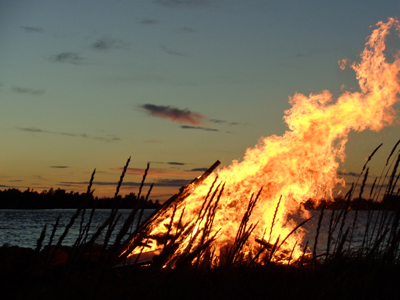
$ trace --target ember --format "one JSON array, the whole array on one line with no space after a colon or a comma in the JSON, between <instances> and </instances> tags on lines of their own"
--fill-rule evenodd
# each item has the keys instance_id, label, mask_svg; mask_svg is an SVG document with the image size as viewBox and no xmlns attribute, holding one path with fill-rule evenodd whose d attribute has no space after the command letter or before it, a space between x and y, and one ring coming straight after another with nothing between
<instances>
[{"instance_id":1,"label":"ember","mask_svg":"<svg viewBox=\"0 0 400 300\"><path fill-rule=\"evenodd\" d=\"M301 203L309 199L330 199L335 185L345 183L337 177L338 161L345 158L345 147L350 130L361 131L367 129L377 131L393 123L395 112L392 106L399 100L400 86L398 75L400 68L400 51L395 55L393 64L385 60L385 39L392 27L400 32L400 23L391 17L387 23L379 22L369 38L361 55L361 62L352 64L360 86L360 92L344 92L338 99L334 99L329 91L308 95L296 94L290 98L292 108L284 112L288 129L284 135L262 138L256 147L247 149L243 162L235 161L229 166L214 172L215 165L203 176L184 188L181 193L172 199L154 216L144 224L138 234L130 242L122 253L122 257L134 257L143 252L154 251L159 254L153 263L165 268L172 268L180 264L205 264L209 266L249 264L266 264L271 261L284 262L299 260L303 253L301 244L304 231L290 216L294 214L301 215L306 221L309 217L307 212L301 210ZM344 69L348 60L343 60L340 68Z\"/></svg>"}]
</instances>

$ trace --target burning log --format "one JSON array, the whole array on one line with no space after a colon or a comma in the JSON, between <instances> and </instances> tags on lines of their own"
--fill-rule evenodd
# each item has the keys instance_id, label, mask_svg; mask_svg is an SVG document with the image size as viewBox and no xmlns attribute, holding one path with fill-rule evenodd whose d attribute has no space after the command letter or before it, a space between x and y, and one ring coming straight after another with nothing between
<instances>
[{"instance_id":1,"label":"burning log","mask_svg":"<svg viewBox=\"0 0 400 300\"><path fill-rule=\"evenodd\" d=\"M162 217L165 212L170 208L172 204L177 204L181 202L194 190L196 186L200 185L221 163L218 159L210 168L199 177L194 179L192 182L185 186L180 188L180 193L174 195L162 205L162 207L151 215L148 218L140 227L137 231L143 231L148 226L156 219Z\"/></svg>"},{"instance_id":2,"label":"burning log","mask_svg":"<svg viewBox=\"0 0 400 300\"><path fill-rule=\"evenodd\" d=\"M190 193L210 175L221 163L218 159L210 168L199 177L194 179L191 183L181 188L178 194L174 195L163 204L160 209L159 209L149 216L139 228L135 231L133 236L128 239L128 243L124 245L121 251L120 259L125 259L136 247L140 246L144 248L148 245L142 242L145 237L148 233L149 229L154 221L162 219L166 213L172 205L176 205L181 202L190 195ZM173 239L169 234L170 229L169 227L168 234L163 237L151 236L154 239L162 239L166 244L168 239ZM159 253L156 251L152 251L155 255ZM171 218L170 227L172 224L173 218ZM177 236L173 238L175 240L179 237Z\"/></svg>"}]
</instances>

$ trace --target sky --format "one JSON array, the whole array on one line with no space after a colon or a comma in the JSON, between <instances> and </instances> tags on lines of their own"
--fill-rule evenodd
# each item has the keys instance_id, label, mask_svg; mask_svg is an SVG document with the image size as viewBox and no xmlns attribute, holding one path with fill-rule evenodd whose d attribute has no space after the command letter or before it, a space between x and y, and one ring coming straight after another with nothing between
<instances>
[{"instance_id":1,"label":"sky","mask_svg":"<svg viewBox=\"0 0 400 300\"><path fill-rule=\"evenodd\" d=\"M2 141L0 161L0 189L17 188L23 190L30 188L38 191L60 188L70 191L85 191L92 172L95 167L94 196L113 196L123 167L130 156L131 160L120 194L137 193L146 165L150 161L150 168L146 182L155 184L150 198L164 200L178 192L179 188L201 174L218 159L225 166L243 157L247 148L253 148L261 137L284 134L287 128L283 118L290 107L289 98L296 93L310 94L328 90L335 96L340 95L342 85L355 90L358 86L354 71L340 69L338 61L345 58L357 62L374 24L392 17L400 17L400 1L319 1L153 0L87 1L69 0L1 0L0 6L0 137ZM351 183L369 155L380 143L384 144L374 157L370 174L380 174L382 163L400 136L400 124L375 132L351 133L346 150L347 159L339 168L346 181ZM400 42L393 38L388 46L400 49Z\"/></svg>"}]
</instances>

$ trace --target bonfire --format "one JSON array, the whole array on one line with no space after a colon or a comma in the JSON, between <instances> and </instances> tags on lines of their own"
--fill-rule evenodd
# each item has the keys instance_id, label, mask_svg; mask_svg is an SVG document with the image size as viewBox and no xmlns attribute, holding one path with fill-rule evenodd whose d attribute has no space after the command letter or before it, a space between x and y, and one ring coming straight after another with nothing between
<instances>
[{"instance_id":1,"label":"bonfire","mask_svg":"<svg viewBox=\"0 0 400 300\"><path fill-rule=\"evenodd\" d=\"M266 264L273 262L287 263L302 260L305 250L302 244L304 230L293 218L294 214L306 222L310 217L309 212L303 209L301 204L308 200L332 199L334 187L345 184L338 176L339 162L345 160L345 147L350 131L379 130L393 123L396 115L393 105L399 101L400 85L398 76L400 68L400 52L396 53L391 64L386 60L385 40L391 29L400 32L399 20L389 18L388 22L379 22L368 39L365 48L360 56L361 61L350 64L347 58L339 61L340 69L350 67L355 71L359 84L359 90L355 92L347 91L335 99L328 90L307 96L297 93L290 98L291 109L286 111L284 119L288 127L284 135L261 138L256 146L248 149L242 161L233 161L231 165L217 170L218 162L207 172L182 189L180 193L169 200L164 207L144 223L135 233L121 251L121 259L129 258L137 262L148 253L153 259L153 264L163 268L173 268L179 265L204 265L208 266Z\"/></svg>"}]
</instances>

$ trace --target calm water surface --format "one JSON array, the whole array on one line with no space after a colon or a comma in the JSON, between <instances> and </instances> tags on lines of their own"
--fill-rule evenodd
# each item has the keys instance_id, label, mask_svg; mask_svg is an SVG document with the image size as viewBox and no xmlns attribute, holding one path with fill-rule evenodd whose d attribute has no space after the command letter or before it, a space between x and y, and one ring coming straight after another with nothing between
<instances>
[{"instance_id":1,"label":"calm water surface","mask_svg":"<svg viewBox=\"0 0 400 300\"><path fill-rule=\"evenodd\" d=\"M61 216L60 223L54 239L53 244L57 243L59 237L70 220L71 216L75 213L76 209L56 209L52 210L0 210L0 246L6 243L9 245L15 245L23 247L35 248L44 225L47 224L47 230L45 239L43 245L48 243L54 223L59 215ZM364 237L365 228L367 223L367 212L359 211L357 221L352 239L352 247L361 245ZM304 243L309 240L309 247L313 248L320 211L311 211L314 216L304 227L307 232L304 239ZM329 224L331 211L325 211L318 241L318 252L323 252L327 244L327 233L329 229ZM95 213L91 228L89 233L94 233L97 227L105 221L110 213L110 209L98 209ZM63 245L73 245L79 233L79 225L82 217L78 217L75 222L69 233L63 241ZM118 232L123 222L129 214L131 210L125 209L119 211L121 218L114 232ZM351 227L353 222L354 211L350 211L346 220L344 228ZM145 210L144 218L154 211L152 210ZM85 225L89 217L90 211L86 211ZM375 216L379 212L373 212ZM102 242L101 236L98 242ZM336 233L340 230L337 228Z\"/></svg>"},{"instance_id":2,"label":"calm water surface","mask_svg":"<svg viewBox=\"0 0 400 300\"><path fill-rule=\"evenodd\" d=\"M53 240L53 244L57 243L58 239L63 232L66 226L70 221L71 217L76 211L76 209L52 209L50 210L0 210L0 246L6 243L12 246L35 248L38 240L45 224L47 224L46 236L43 245L46 245L49 241L52 230L58 216L61 216L56 234ZM99 226L110 216L110 209L98 209L95 212L89 234L89 239ZM70 246L74 244L79 233L80 223L82 219L79 215L62 244ZM120 209L119 213L121 217L115 231L116 233L123 223L132 210L129 209ZM83 224L87 223L91 211L87 210L85 216L85 220ZM144 210L144 218L154 211L152 210ZM99 241L101 243L101 236Z\"/></svg>"}]
</instances>

